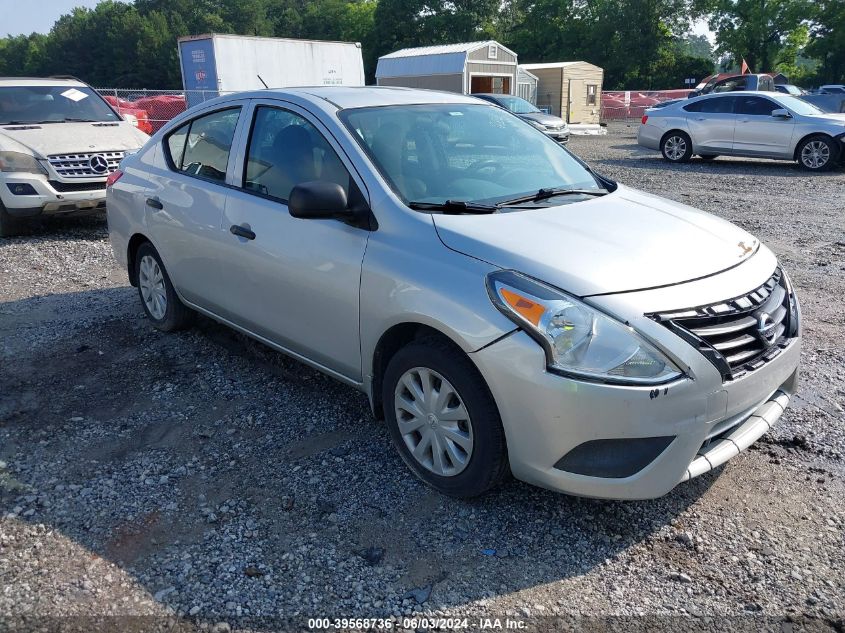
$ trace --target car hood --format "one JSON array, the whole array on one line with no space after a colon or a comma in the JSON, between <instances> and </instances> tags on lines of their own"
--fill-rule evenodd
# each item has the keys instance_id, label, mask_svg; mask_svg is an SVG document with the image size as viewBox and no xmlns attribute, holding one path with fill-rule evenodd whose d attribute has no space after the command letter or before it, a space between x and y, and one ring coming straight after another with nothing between
<instances>
[{"instance_id":1,"label":"car hood","mask_svg":"<svg viewBox=\"0 0 845 633\"><path fill-rule=\"evenodd\" d=\"M837 113L832 112L828 113L822 113L816 114L806 115L817 121L822 122L836 124L845 124L845 113Z\"/></svg>"},{"instance_id":2,"label":"car hood","mask_svg":"<svg viewBox=\"0 0 845 633\"><path fill-rule=\"evenodd\" d=\"M567 124L559 117L539 112L536 113L524 113L517 115L521 118L537 122L546 125L554 125L563 126Z\"/></svg>"},{"instance_id":3,"label":"car hood","mask_svg":"<svg viewBox=\"0 0 845 633\"><path fill-rule=\"evenodd\" d=\"M737 226L700 210L620 185L614 193L588 200L551 207L483 215L434 215L434 222L440 238L448 248L503 268L517 270L578 296L613 293L651 288L681 283L714 274L733 267L752 256L759 248L759 241Z\"/></svg>"},{"instance_id":4,"label":"car hood","mask_svg":"<svg viewBox=\"0 0 845 633\"><path fill-rule=\"evenodd\" d=\"M77 123L58 123L35 125L0 125L0 150L22 151L27 150L40 158L45 158L49 155L75 153L87 153L99 151L132 150L137 149L143 145L149 137L129 123L123 121L107 124Z\"/></svg>"}]
</instances>

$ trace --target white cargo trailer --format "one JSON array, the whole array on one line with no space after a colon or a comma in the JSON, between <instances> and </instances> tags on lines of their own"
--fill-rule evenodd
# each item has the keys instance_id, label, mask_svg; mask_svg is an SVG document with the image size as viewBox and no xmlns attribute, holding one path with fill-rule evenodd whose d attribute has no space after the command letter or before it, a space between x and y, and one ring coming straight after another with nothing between
<instances>
[{"instance_id":1,"label":"white cargo trailer","mask_svg":"<svg viewBox=\"0 0 845 633\"><path fill-rule=\"evenodd\" d=\"M213 34L178 38L178 44L183 83L189 107L223 93L257 89L299 86L330 85L364 86L364 70L360 43L290 39Z\"/></svg>"}]
</instances>

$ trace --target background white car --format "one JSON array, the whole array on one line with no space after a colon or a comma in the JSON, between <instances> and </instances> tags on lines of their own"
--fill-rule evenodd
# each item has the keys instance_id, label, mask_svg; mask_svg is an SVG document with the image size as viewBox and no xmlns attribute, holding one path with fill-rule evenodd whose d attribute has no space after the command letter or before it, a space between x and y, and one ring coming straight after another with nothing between
<instances>
[{"instance_id":1,"label":"background white car","mask_svg":"<svg viewBox=\"0 0 845 633\"><path fill-rule=\"evenodd\" d=\"M148 136L123 119L89 86L81 81L69 79L42 79L0 78L0 238L14 235L27 228L26 218L44 215L97 212L105 209L106 180L128 151L135 151L145 143Z\"/></svg>"}]
</instances>

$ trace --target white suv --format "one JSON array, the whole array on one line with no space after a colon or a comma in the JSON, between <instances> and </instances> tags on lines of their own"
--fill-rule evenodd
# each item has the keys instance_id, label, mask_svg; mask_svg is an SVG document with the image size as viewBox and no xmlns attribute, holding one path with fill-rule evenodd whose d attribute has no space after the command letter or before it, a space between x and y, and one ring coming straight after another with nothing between
<instances>
[{"instance_id":1,"label":"white suv","mask_svg":"<svg viewBox=\"0 0 845 633\"><path fill-rule=\"evenodd\" d=\"M51 214L89 213L105 209L106 179L128 152L137 151L149 137L122 118L86 83L70 79L0 78L0 238L14 235L26 228L26 218Z\"/></svg>"}]
</instances>

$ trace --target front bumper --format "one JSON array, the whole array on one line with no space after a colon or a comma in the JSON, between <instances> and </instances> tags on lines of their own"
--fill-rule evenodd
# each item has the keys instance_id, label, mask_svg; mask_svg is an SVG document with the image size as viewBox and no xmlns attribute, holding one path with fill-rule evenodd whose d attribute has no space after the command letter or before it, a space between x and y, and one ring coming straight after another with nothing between
<instances>
[{"instance_id":1,"label":"front bumper","mask_svg":"<svg viewBox=\"0 0 845 633\"><path fill-rule=\"evenodd\" d=\"M0 177L0 199L10 216L29 217L44 215L89 213L104 210L106 197L105 178L91 179L69 182L51 181L45 176L27 173L3 173ZM19 195L14 193L9 185L28 185L29 194Z\"/></svg>"},{"instance_id":2,"label":"front bumper","mask_svg":"<svg viewBox=\"0 0 845 633\"><path fill-rule=\"evenodd\" d=\"M570 132L568 128L564 128L560 129L545 129L544 132L546 135L560 143L565 144L569 142L570 138Z\"/></svg>"},{"instance_id":3,"label":"front bumper","mask_svg":"<svg viewBox=\"0 0 845 633\"><path fill-rule=\"evenodd\" d=\"M516 478L547 488L581 496L620 499L642 499L663 496L679 483L715 468L740 452L776 423L797 385L800 339L795 339L777 358L762 368L732 382L718 385L709 380L682 379L658 388L601 384L570 379L546 371L545 353L535 341L521 331L471 355L485 377L500 411L506 435L511 469ZM650 462L632 475L620 477L594 476L570 472L555 466L575 448L593 441L640 440L644 438L667 438L668 445Z\"/></svg>"}]
</instances>

